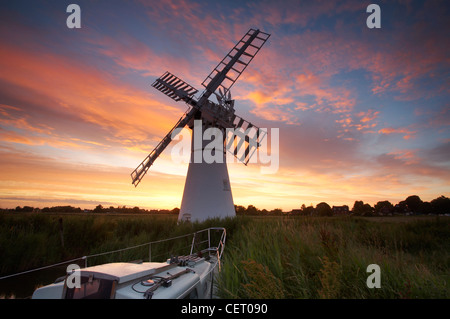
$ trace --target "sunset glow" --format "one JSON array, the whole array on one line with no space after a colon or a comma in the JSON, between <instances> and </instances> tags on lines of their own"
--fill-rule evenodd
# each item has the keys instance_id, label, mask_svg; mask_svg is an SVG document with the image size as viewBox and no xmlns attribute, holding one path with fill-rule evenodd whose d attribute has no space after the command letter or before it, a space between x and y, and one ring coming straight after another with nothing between
<instances>
[{"instance_id":1,"label":"sunset glow","mask_svg":"<svg viewBox=\"0 0 450 319\"><path fill-rule=\"evenodd\" d=\"M201 83L222 58L250 28L258 28L272 36L232 88L236 114L261 127L279 129L279 169L273 173L261 173L261 163L228 165L235 205L253 205L259 208L289 210L321 202L352 207L356 199L372 204L382 200L397 203L410 195L419 195L424 202L450 193L450 45L448 35L448 4L444 1L381 1L382 29L369 29L366 25L368 3L359 1L159 1L3 1L0 17L0 209L26 205L37 207L64 205L86 208L126 205L152 209L170 209L180 206L188 164L173 162L169 146L136 189L131 183L130 174L182 116L188 106L173 101L149 85L168 70L202 92ZM66 6L76 2L82 10L80 30L66 28Z\"/></svg>"}]
</instances>

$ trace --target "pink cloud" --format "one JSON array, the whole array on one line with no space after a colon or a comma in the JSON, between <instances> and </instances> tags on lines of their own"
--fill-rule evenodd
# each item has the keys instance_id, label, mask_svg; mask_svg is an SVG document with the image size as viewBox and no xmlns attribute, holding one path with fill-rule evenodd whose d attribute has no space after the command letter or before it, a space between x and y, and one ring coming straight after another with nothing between
<instances>
[{"instance_id":1,"label":"pink cloud","mask_svg":"<svg viewBox=\"0 0 450 319\"><path fill-rule=\"evenodd\" d=\"M29 92L48 99L41 105L49 112L58 112L96 125L102 128L118 139L131 137L138 140L146 139L149 134L162 134L173 125L175 114L181 116L182 110L169 106L154 99L149 93L138 90L84 64L50 53L40 54L36 52L32 54L18 48L4 45L0 48L0 78L9 83ZM43 124L30 124L30 118L29 117L2 119L4 125L8 123L17 127L42 133L51 130L51 126ZM153 118L160 118L156 123ZM37 99L34 103L40 103ZM147 124L153 122L153 126Z\"/></svg>"},{"instance_id":2,"label":"pink cloud","mask_svg":"<svg viewBox=\"0 0 450 319\"><path fill-rule=\"evenodd\" d=\"M339 131L342 133L350 132L350 128L354 128L358 131L365 133L374 133L373 128L377 126L376 120L380 112L370 109L365 112L360 112L353 115L349 113L341 115L341 119L335 121L341 124L343 130Z\"/></svg>"},{"instance_id":3,"label":"pink cloud","mask_svg":"<svg viewBox=\"0 0 450 319\"><path fill-rule=\"evenodd\" d=\"M404 150L400 151L394 151L387 154L393 156L394 159L403 161L406 165L418 164L420 161L416 155L417 151L418 150Z\"/></svg>"},{"instance_id":4,"label":"pink cloud","mask_svg":"<svg viewBox=\"0 0 450 319\"><path fill-rule=\"evenodd\" d=\"M417 131L412 131L407 128L398 128L386 127L388 128L383 128L378 131L378 133L389 135L392 134L404 134L403 138L407 140L413 138Z\"/></svg>"},{"instance_id":5,"label":"pink cloud","mask_svg":"<svg viewBox=\"0 0 450 319\"><path fill-rule=\"evenodd\" d=\"M331 86L325 78L318 75L315 75L311 72L307 71L307 72L298 74L296 78L295 89L296 87L295 95L301 96L313 95L316 103L316 111L321 112L326 111L334 113L347 113L352 111L357 99L353 98L353 93L347 88L335 86Z\"/></svg>"},{"instance_id":6,"label":"pink cloud","mask_svg":"<svg viewBox=\"0 0 450 319\"><path fill-rule=\"evenodd\" d=\"M3 104L0 104L0 113L2 116L0 119L0 124L4 127L8 126L12 126L19 129L23 129L34 133L43 134L51 134L51 131L55 129L49 126L42 123L36 123L30 124L30 116L22 113L20 108L15 107Z\"/></svg>"},{"instance_id":7,"label":"pink cloud","mask_svg":"<svg viewBox=\"0 0 450 319\"><path fill-rule=\"evenodd\" d=\"M380 112L379 111L375 111L371 109L370 109L366 112L361 112L357 114L356 115L356 116L361 118L360 121L361 123L365 123L370 122L376 119L378 116Z\"/></svg>"}]
</instances>

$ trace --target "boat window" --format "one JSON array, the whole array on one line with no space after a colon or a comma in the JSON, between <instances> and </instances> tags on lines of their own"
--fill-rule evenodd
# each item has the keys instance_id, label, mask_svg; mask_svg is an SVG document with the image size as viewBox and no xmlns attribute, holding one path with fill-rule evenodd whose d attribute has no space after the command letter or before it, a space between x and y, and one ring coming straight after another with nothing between
<instances>
[{"instance_id":1,"label":"boat window","mask_svg":"<svg viewBox=\"0 0 450 319\"><path fill-rule=\"evenodd\" d=\"M81 276L81 286L78 288L66 288L65 299L110 299L113 294L115 287L115 281L106 279L96 279L92 277Z\"/></svg>"}]
</instances>

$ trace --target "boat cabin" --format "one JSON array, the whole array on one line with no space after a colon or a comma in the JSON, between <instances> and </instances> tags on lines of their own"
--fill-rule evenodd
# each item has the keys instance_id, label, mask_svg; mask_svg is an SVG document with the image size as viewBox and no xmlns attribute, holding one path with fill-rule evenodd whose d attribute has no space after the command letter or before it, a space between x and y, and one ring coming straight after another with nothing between
<instances>
[{"instance_id":1,"label":"boat cabin","mask_svg":"<svg viewBox=\"0 0 450 319\"><path fill-rule=\"evenodd\" d=\"M207 259L194 255L190 256L183 256L169 260L165 263L152 262L132 263L111 263L79 269L53 284L37 289L32 296L33 299L163 299L196 298L210 298L212 293L213 271L216 265L214 258ZM78 283L74 288L66 283L69 276L80 276Z\"/></svg>"}]
</instances>

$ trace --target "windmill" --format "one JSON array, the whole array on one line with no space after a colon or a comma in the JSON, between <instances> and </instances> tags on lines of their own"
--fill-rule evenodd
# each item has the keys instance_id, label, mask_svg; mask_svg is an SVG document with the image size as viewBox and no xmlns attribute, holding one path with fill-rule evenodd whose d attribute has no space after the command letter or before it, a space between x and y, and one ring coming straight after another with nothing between
<instances>
[{"instance_id":1,"label":"windmill","mask_svg":"<svg viewBox=\"0 0 450 319\"><path fill-rule=\"evenodd\" d=\"M225 137L223 141L224 148L234 155L240 161L246 165L267 133L235 114L234 101L231 97L230 89L271 35L256 29L250 29L213 70L202 83L205 89L198 99L194 96L198 90L169 72L165 73L151 85L177 102L183 101L190 107L153 150L131 174L132 182L136 188L150 167L174 138L179 130L187 126L193 131L191 145L191 158L188 168L183 196L178 220L202 221L209 218L219 217L219 218L235 216L235 211L228 174L225 151L221 154L222 160L210 163L196 157L207 146L202 142L199 150L194 141L209 128L216 128L221 130ZM208 100L213 94L216 98L217 103Z\"/></svg>"}]
</instances>

